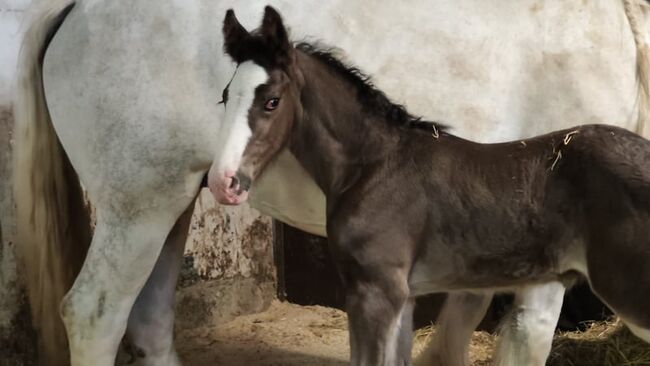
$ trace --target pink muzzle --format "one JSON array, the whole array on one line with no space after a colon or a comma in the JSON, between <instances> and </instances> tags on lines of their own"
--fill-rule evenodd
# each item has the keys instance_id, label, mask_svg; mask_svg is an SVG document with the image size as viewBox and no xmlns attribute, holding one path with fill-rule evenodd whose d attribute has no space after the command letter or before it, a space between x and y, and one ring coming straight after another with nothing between
<instances>
[{"instance_id":1,"label":"pink muzzle","mask_svg":"<svg viewBox=\"0 0 650 366\"><path fill-rule=\"evenodd\" d=\"M208 176L208 187L218 203L226 205L238 205L246 201L248 196L248 191L242 188L234 170L228 170L223 174L215 173L211 170Z\"/></svg>"}]
</instances>

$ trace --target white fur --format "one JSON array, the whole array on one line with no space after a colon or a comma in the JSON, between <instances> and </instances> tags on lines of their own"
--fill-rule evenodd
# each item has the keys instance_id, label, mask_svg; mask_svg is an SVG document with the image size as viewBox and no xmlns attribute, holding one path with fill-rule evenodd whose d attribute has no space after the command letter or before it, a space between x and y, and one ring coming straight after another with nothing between
<instances>
[{"instance_id":1,"label":"white fur","mask_svg":"<svg viewBox=\"0 0 650 366\"><path fill-rule=\"evenodd\" d=\"M248 114L254 100L256 88L268 81L269 76L265 69L251 61L246 61L239 65L229 86L228 100L225 104L225 114L221 124L219 136L218 150L214 160L213 166L210 170L211 180L222 178L225 171L237 171L245 148L252 134L248 120ZM219 176L212 177L213 172Z\"/></svg>"},{"instance_id":2,"label":"white fur","mask_svg":"<svg viewBox=\"0 0 650 366\"><path fill-rule=\"evenodd\" d=\"M404 304L391 323L386 339L386 342L384 346L384 365L387 366L398 365L397 352L398 338L400 333L400 329L402 325L402 319L404 311Z\"/></svg>"},{"instance_id":3,"label":"white fur","mask_svg":"<svg viewBox=\"0 0 650 366\"><path fill-rule=\"evenodd\" d=\"M495 356L495 366L518 366L522 365L535 366L544 366L550 351L554 333L562 306L565 288L561 282L551 282L547 284L526 286L515 291L515 301L512 312L505 320L501 327L500 335Z\"/></svg>"}]
</instances>

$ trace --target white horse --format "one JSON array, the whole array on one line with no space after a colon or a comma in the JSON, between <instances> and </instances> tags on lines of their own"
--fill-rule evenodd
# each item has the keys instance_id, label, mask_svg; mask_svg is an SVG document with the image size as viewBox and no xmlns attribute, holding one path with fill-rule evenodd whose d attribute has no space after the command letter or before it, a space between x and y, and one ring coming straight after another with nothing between
<instances>
[{"instance_id":1,"label":"white horse","mask_svg":"<svg viewBox=\"0 0 650 366\"><path fill-rule=\"evenodd\" d=\"M238 17L249 29L258 24L265 2L199 1L138 0L126 3L97 0L61 0L45 2L35 11L21 50L16 106L15 181L20 246L25 261L35 324L41 335L41 361L55 365L67 363L67 351L59 311L67 332L72 365L112 365L124 332L138 349L137 362L144 365L179 365L173 344L173 294L190 212L202 178L213 162L235 163L249 131L222 126L221 93L236 68L222 52L221 20L227 8L237 6ZM604 0L583 5L559 1L438 1L414 0L406 4L385 0L370 3L358 1L268 1L282 12L296 39L309 35L341 48L353 62L375 77L377 85L399 101L408 102L409 110L431 118L453 122L455 133L479 141L511 140L581 123L609 123L642 132L647 118L648 52L642 26L643 12L640 0ZM515 289L517 307L505 324L497 356L499 365L544 364L565 288L558 283ZM254 189L253 204L274 217L314 233L324 234L324 197L288 153L284 154ZM468 337L485 311L492 294L453 294L442 314L441 333L424 361L436 359L447 365L464 365ZM97 209L97 226L88 248L90 238L79 181Z\"/></svg>"}]
</instances>

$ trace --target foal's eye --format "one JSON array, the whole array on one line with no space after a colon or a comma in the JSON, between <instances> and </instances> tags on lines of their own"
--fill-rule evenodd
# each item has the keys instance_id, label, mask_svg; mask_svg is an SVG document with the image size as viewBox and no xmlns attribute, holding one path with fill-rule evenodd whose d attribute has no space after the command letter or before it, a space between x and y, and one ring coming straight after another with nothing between
<instances>
[{"instance_id":1,"label":"foal's eye","mask_svg":"<svg viewBox=\"0 0 650 366\"><path fill-rule=\"evenodd\" d=\"M270 98L272 99L268 99L265 103L264 108L266 111L270 111L274 110L278 107L279 103L279 98Z\"/></svg>"}]
</instances>

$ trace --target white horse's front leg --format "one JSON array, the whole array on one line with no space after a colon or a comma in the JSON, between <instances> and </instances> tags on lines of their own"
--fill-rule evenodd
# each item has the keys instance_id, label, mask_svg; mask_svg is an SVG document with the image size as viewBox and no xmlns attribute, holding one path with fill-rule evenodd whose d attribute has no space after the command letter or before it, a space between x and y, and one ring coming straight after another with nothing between
<instances>
[{"instance_id":1,"label":"white horse's front leg","mask_svg":"<svg viewBox=\"0 0 650 366\"><path fill-rule=\"evenodd\" d=\"M420 355L414 363L418 366L469 366L468 349L472 334L485 315L493 296L492 292L480 293L454 292L448 294L441 312L438 317L435 334L425 350Z\"/></svg>"},{"instance_id":2,"label":"white horse's front leg","mask_svg":"<svg viewBox=\"0 0 650 366\"><path fill-rule=\"evenodd\" d=\"M141 202L133 197L126 203L97 206L97 225L93 239L83 267L72 288L64 298L61 307L61 313L69 338L72 366L113 366L120 340L124 334L132 305L149 276L158 258L166 238L177 219L190 203L193 197L179 194L165 194L160 192L159 200L152 206L152 202Z\"/></svg>"},{"instance_id":3,"label":"white horse's front leg","mask_svg":"<svg viewBox=\"0 0 650 366\"><path fill-rule=\"evenodd\" d=\"M192 204L177 221L167 238L161 253L149 278L137 298L129 317L124 347L127 354L123 363L140 366L176 366L180 364L173 342L174 320L175 316L174 309L175 291L194 205Z\"/></svg>"},{"instance_id":4,"label":"white horse's front leg","mask_svg":"<svg viewBox=\"0 0 650 366\"><path fill-rule=\"evenodd\" d=\"M501 330L495 356L495 366L544 366L551 349L554 332L560 315L565 289L564 285L559 282L551 282L547 284L527 286L517 290L515 294L515 301L513 310L501 325Z\"/></svg>"}]
</instances>

